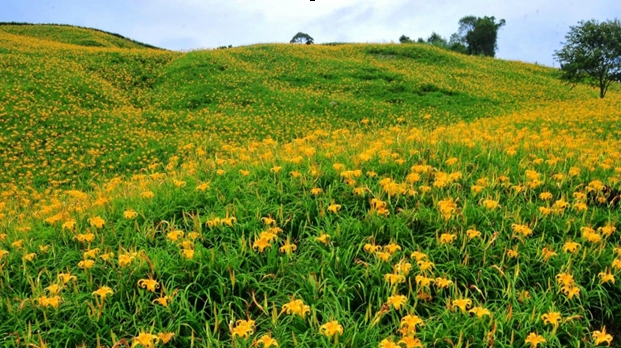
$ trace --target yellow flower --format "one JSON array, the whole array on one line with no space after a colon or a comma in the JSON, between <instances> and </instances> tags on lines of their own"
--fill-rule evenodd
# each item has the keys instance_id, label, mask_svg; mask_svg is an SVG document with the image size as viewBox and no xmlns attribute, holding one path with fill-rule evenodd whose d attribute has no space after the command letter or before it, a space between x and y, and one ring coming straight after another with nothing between
<instances>
[{"instance_id":1,"label":"yellow flower","mask_svg":"<svg viewBox=\"0 0 621 348\"><path fill-rule=\"evenodd\" d=\"M552 193L548 192L542 192L539 196L540 199L543 200L549 200L553 198L553 197Z\"/></svg>"},{"instance_id":2,"label":"yellow flower","mask_svg":"<svg viewBox=\"0 0 621 348\"><path fill-rule=\"evenodd\" d=\"M130 220L135 218L139 215L138 214L135 210L131 209L128 209L124 211L123 216L126 219Z\"/></svg>"},{"instance_id":3,"label":"yellow flower","mask_svg":"<svg viewBox=\"0 0 621 348\"><path fill-rule=\"evenodd\" d=\"M108 295L112 295L113 293L112 289L111 288L106 286L102 286L97 290L92 293L93 297L94 295L98 295L103 301Z\"/></svg>"},{"instance_id":4,"label":"yellow flower","mask_svg":"<svg viewBox=\"0 0 621 348\"><path fill-rule=\"evenodd\" d=\"M268 333L257 340L257 344L263 344L263 348L268 348L273 346L275 347L279 347L279 344L276 339L272 338Z\"/></svg>"},{"instance_id":5,"label":"yellow flower","mask_svg":"<svg viewBox=\"0 0 621 348\"><path fill-rule=\"evenodd\" d=\"M529 343L531 346L531 348L537 348L538 345L544 343L546 343L546 340L541 336L535 333L530 333L525 340L525 343Z\"/></svg>"},{"instance_id":6,"label":"yellow flower","mask_svg":"<svg viewBox=\"0 0 621 348\"><path fill-rule=\"evenodd\" d=\"M189 260L192 259L193 259L195 252L193 249L184 249L180 251L182 252L181 253L184 258Z\"/></svg>"},{"instance_id":7,"label":"yellow flower","mask_svg":"<svg viewBox=\"0 0 621 348\"><path fill-rule=\"evenodd\" d=\"M64 229L72 231L74 230L77 223L78 222L74 219L70 219L62 224L62 229Z\"/></svg>"},{"instance_id":8,"label":"yellow flower","mask_svg":"<svg viewBox=\"0 0 621 348\"><path fill-rule=\"evenodd\" d=\"M580 292L580 288L576 287L578 286L573 286L569 285L561 288L561 290L570 300L574 297L577 296L579 297Z\"/></svg>"},{"instance_id":9,"label":"yellow flower","mask_svg":"<svg viewBox=\"0 0 621 348\"><path fill-rule=\"evenodd\" d=\"M417 262L417 264L422 272L425 272L432 269L435 265L433 262L421 260Z\"/></svg>"},{"instance_id":10,"label":"yellow flower","mask_svg":"<svg viewBox=\"0 0 621 348\"><path fill-rule=\"evenodd\" d=\"M104 220L99 216L94 216L96 217L89 218L88 221L91 227L94 227L100 229L105 225L105 220Z\"/></svg>"},{"instance_id":11,"label":"yellow flower","mask_svg":"<svg viewBox=\"0 0 621 348\"><path fill-rule=\"evenodd\" d=\"M375 253L378 249L382 248L379 246L374 244L366 243L363 248L364 250L365 251L369 253Z\"/></svg>"},{"instance_id":12,"label":"yellow flower","mask_svg":"<svg viewBox=\"0 0 621 348\"><path fill-rule=\"evenodd\" d=\"M173 242L177 242L179 239L184 237L184 231L180 230L173 230L167 234L167 239L171 240Z\"/></svg>"},{"instance_id":13,"label":"yellow flower","mask_svg":"<svg viewBox=\"0 0 621 348\"><path fill-rule=\"evenodd\" d=\"M412 336L405 336L397 343L401 344L405 344L405 348L422 348L424 347L420 339L416 338Z\"/></svg>"},{"instance_id":14,"label":"yellow flower","mask_svg":"<svg viewBox=\"0 0 621 348\"><path fill-rule=\"evenodd\" d=\"M70 281L76 281L76 277L70 274L70 272L66 272L68 273L59 273L57 276L57 277L63 284L64 285L68 283Z\"/></svg>"},{"instance_id":15,"label":"yellow flower","mask_svg":"<svg viewBox=\"0 0 621 348\"><path fill-rule=\"evenodd\" d=\"M322 334L327 337L331 337L335 335L342 335L344 331L342 325L339 324L338 321L331 321L327 323L322 325L321 325L319 330L321 334Z\"/></svg>"},{"instance_id":16,"label":"yellow flower","mask_svg":"<svg viewBox=\"0 0 621 348\"><path fill-rule=\"evenodd\" d=\"M512 229L515 233L522 234L523 237L525 237L529 236L533 234L532 230L526 225L516 224L512 224Z\"/></svg>"},{"instance_id":17,"label":"yellow flower","mask_svg":"<svg viewBox=\"0 0 621 348\"><path fill-rule=\"evenodd\" d=\"M208 182L204 183L203 183L197 186L196 189L198 191L203 191L207 190L210 186L210 183Z\"/></svg>"},{"instance_id":18,"label":"yellow flower","mask_svg":"<svg viewBox=\"0 0 621 348\"><path fill-rule=\"evenodd\" d=\"M428 257L426 254L418 251L415 251L411 253L410 257L416 259L416 261L419 261Z\"/></svg>"},{"instance_id":19,"label":"yellow flower","mask_svg":"<svg viewBox=\"0 0 621 348\"><path fill-rule=\"evenodd\" d=\"M337 204L330 204L327 209L327 210L336 214L337 214L340 209L341 209L341 205Z\"/></svg>"},{"instance_id":20,"label":"yellow flower","mask_svg":"<svg viewBox=\"0 0 621 348\"><path fill-rule=\"evenodd\" d=\"M472 301L469 299L457 299L452 301L452 308L459 307L462 312L465 313L468 307L469 307L472 305Z\"/></svg>"},{"instance_id":21,"label":"yellow flower","mask_svg":"<svg viewBox=\"0 0 621 348\"><path fill-rule=\"evenodd\" d=\"M46 308L49 306L53 307L54 309L58 309L61 301L62 303L62 299L59 295L55 295L50 297L45 296L41 296L37 298L37 301L40 307Z\"/></svg>"},{"instance_id":22,"label":"yellow flower","mask_svg":"<svg viewBox=\"0 0 621 348\"><path fill-rule=\"evenodd\" d=\"M165 332L167 333L161 332L157 334L158 338L162 341L163 344L167 344L175 335L174 333L170 332Z\"/></svg>"},{"instance_id":23,"label":"yellow flower","mask_svg":"<svg viewBox=\"0 0 621 348\"><path fill-rule=\"evenodd\" d=\"M264 217L261 219L264 224L268 226L276 225L276 220L270 217Z\"/></svg>"},{"instance_id":24,"label":"yellow flower","mask_svg":"<svg viewBox=\"0 0 621 348\"><path fill-rule=\"evenodd\" d=\"M82 243L86 242L87 243L91 243L94 241L95 237L96 236L92 233L88 233L84 234L79 234L75 237L78 241Z\"/></svg>"},{"instance_id":25,"label":"yellow flower","mask_svg":"<svg viewBox=\"0 0 621 348\"><path fill-rule=\"evenodd\" d=\"M254 333L255 320L238 320L235 325L235 326L232 330L232 337L234 338L237 336L247 339L250 338L248 337Z\"/></svg>"},{"instance_id":26,"label":"yellow flower","mask_svg":"<svg viewBox=\"0 0 621 348\"><path fill-rule=\"evenodd\" d=\"M560 312L549 312L547 313L542 315L541 317L544 323L545 324L549 324L555 327L556 328L559 324L562 317Z\"/></svg>"},{"instance_id":27,"label":"yellow flower","mask_svg":"<svg viewBox=\"0 0 621 348\"><path fill-rule=\"evenodd\" d=\"M303 318L304 320L306 313L310 313L310 306L304 304L303 300L297 299L299 300L293 299L288 303L283 305L282 311L286 312L288 314L296 314Z\"/></svg>"},{"instance_id":28,"label":"yellow flower","mask_svg":"<svg viewBox=\"0 0 621 348\"><path fill-rule=\"evenodd\" d=\"M447 288L454 283L450 280L445 278L439 277L435 279L434 284L439 288Z\"/></svg>"},{"instance_id":29,"label":"yellow flower","mask_svg":"<svg viewBox=\"0 0 621 348\"><path fill-rule=\"evenodd\" d=\"M595 346L600 345L600 344L605 342L610 346L612 339L613 341L613 336L609 334L606 333L606 331L605 326L603 326L601 331L597 330L592 333L592 336L595 341Z\"/></svg>"},{"instance_id":30,"label":"yellow flower","mask_svg":"<svg viewBox=\"0 0 621 348\"><path fill-rule=\"evenodd\" d=\"M403 295L395 295L388 297L387 303L388 305L392 305L396 310L400 310L401 307L406 304L407 300L407 297Z\"/></svg>"},{"instance_id":31,"label":"yellow flower","mask_svg":"<svg viewBox=\"0 0 621 348\"><path fill-rule=\"evenodd\" d=\"M315 238L315 240L320 242L326 245L328 245L330 242L330 236L324 233L323 233L319 235L321 236Z\"/></svg>"},{"instance_id":32,"label":"yellow flower","mask_svg":"<svg viewBox=\"0 0 621 348\"><path fill-rule=\"evenodd\" d=\"M415 334L416 332L416 327L419 326L424 326L424 321L419 317L415 315L407 315L401 319L400 324L400 329L403 334Z\"/></svg>"},{"instance_id":33,"label":"yellow flower","mask_svg":"<svg viewBox=\"0 0 621 348\"><path fill-rule=\"evenodd\" d=\"M266 238L257 238L253 244L253 249L259 249L259 252L263 252L266 247L271 246L270 241L270 239Z\"/></svg>"},{"instance_id":34,"label":"yellow flower","mask_svg":"<svg viewBox=\"0 0 621 348\"><path fill-rule=\"evenodd\" d=\"M612 261L611 267L617 270L621 269L621 260L620 258L616 258L616 259ZM0 259L1 257L1 250L0 252Z\"/></svg>"},{"instance_id":35,"label":"yellow flower","mask_svg":"<svg viewBox=\"0 0 621 348\"><path fill-rule=\"evenodd\" d=\"M429 286L434 280L433 278L429 278L421 275L417 275L415 278L416 283L418 286L425 287L429 287Z\"/></svg>"},{"instance_id":36,"label":"yellow flower","mask_svg":"<svg viewBox=\"0 0 621 348\"><path fill-rule=\"evenodd\" d=\"M394 341L387 339L383 339L379 344L378 348L400 348L400 346L396 343Z\"/></svg>"},{"instance_id":37,"label":"yellow flower","mask_svg":"<svg viewBox=\"0 0 621 348\"><path fill-rule=\"evenodd\" d=\"M391 243L383 247L384 250L391 254L393 254L398 250L402 250L401 246L393 242L391 242Z\"/></svg>"},{"instance_id":38,"label":"yellow flower","mask_svg":"<svg viewBox=\"0 0 621 348\"><path fill-rule=\"evenodd\" d=\"M139 345L143 347L144 348L154 348L158 342L159 341L159 337L158 336L147 333L140 333L138 336L133 338L132 348L137 346Z\"/></svg>"},{"instance_id":39,"label":"yellow flower","mask_svg":"<svg viewBox=\"0 0 621 348\"><path fill-rule=\"evenodd\" d=\"M250 171L244 170L240 170L239 173L243 176L248 176L250 173Z\"/></svg>"},{"instance_id":40,"label":"yellow flower","mask_svg":"<svg viewBox=\"0 0 621 348\"><path fill-rule=\"evenodd\" d=\"M137 282L138 286L142 288L146 288L148 291L155 292L157 287L158 289L159 287L159 283L155 280L150 277L147 279L141 279Z\"/></svg>"},{"instance_id":41,"label":"yellow flower","mask_svg":"<svg viewBox=\"0 0 621 348\"><path fill-rule=\"evenodd\" d=\"M580 245L579 243L570 241L566 241L563 246L563 250L566 254L568 252L570 253L574 253L579 249Z\"/></svg>"},{"instance_id":42,"label":"yellow flower","mask_svg":"<svg viewBox=\"0 0 621 348\"><path fill-rule=\"evenodd\" d=\"M28 253L23 256L22 259L26 261L32 262L37 255L35 254L37 253Z\"/></svg>"},{"instance_id":43,"label":"yellow flower","mask_svg":"<svg viewBox=\"0 0 621 348\"><path fill-rule=\"evenodd\" d=\"M487 309L480 306L476 306L478 307L474 307L467 312L472 313L474 313L480 320L483 316L487 315L487 316L491 315L491 312Z\"/></svg>"},{"instance_id":44,"label":"yellow flower","mask_svg":"<svg viewBox=\"0 0 621 348\"><path fill-rule=\"evenodd\" d=\"M100 249L98 248L93 248L95 249L91 249L84 252L83 255L84 259L95 258L100 251Z\"/></svg>"},{"instance_id":45,"label":"yellow flower","mask_svg":"<svg viewBox=\"0 0 621 348\"><path fill-rule=\"evenodd\" d=\"M485 199L482 204L485 208L489 210L493 210L497 208L499 206L499 202L494 200L489 199Z\"/></svg>"},{"instance_id":46,"label":"yellow flower","mask_svg":"<svg viewBox=\"0 0 621 348\"><path fill-rule=\"evenodd\" d=\"M605 271L607 272L601 272L597 275L601 278L601 283L603 284L610 281L611 282L614 284L615 282L615 276L607 270Z\"/></svg>"},{"instance_id":47,"label":"yellow flower","mask_svg":"<svg viewBox=\"0 0 621 348\"><path fill-rule=\"evenodd\" d=\"M469 239L470 240L481 236L481 232L475 229L468 229L466 232Z\"/></svg>"},{"instance_id":48,"label":"yellow flower","mask_svg":"<svg viewBox=\"0 0 621 348\"><path fill-rule=\"evenodd\" d=\"M556 256L558 254L552 250L547 248L548 247L544 247L542 250L542 255L545 262L547 262L552 256Z\"/></svg>"},{"instance_id":49,"label":"yellow flower","mask_svg":"<svg viewBox=\"0 0 621 348\"><path fill-rule=\"evenodd\" d=\"M57 284L51 284L51 285L45 288L51 295L56 295L62 290L62 286L61 286Z\"/></svg>"},{"instance_id":50,"label":"yellow flower","mask_svg":"<svg viewBox=\"0 0 621 348\"><path fill-rule=\"evenodd\" d=\"M119 266L124 267L132 263L135 257L136 257L136 253L132 252L133 253L128 253L120 254L118 257L118 262Z\"/></svg>"},{"instance_id":51,"label":"yellow flower","mask_svg":"<svg viewBox=\"0 0 621 348\"><path fill-rule=\"evenodd\" d=\"M285 253L290 254L294 251L297 250L297 246L295 244L291 243L290 242L289 238L287 238L284 245L278 249L281 253Z\"/></svg>"},{"instance_id":52,"label":"yellow flower","mask_svg":"<svg viewBox=\"0 0 621 348\"><path fill-rule=\"evenodd\" d=\"M165 307L167 307L171 300L169 296L162 296L164 297L160 297L152 301L153 304L157 303Z\"/></svg>"},{"instance_id":53,"label":"yellow flower","mask_svg":"<svg viewBox=\"0 0 621 348\"><path fill-rule=\"evenodd\" d=\"M11 242L11 247L17 249L21 249L23 246L23 240L19 240L17 241L16 241L12 243Z\"/></svg>"},{"instance_id":54,"label":"yellow flower","mask_svg":"<svg viewBox=\"0 0 621 348\"><path fill-rule=\"evenodd\" d=\"M376 257L385 262L389 262L388 261L390 258L390 254L389 252L381 251L376 251L375 254Z\"/></svg>"},{"instance_id":55,"label":"yellow flower","mask_svg":"<svg viewBox=\"0 0 621 348\"><path fill-rule=\"evenodd\" d=\"M322 193L324 191L320 188L314 187L316 188L314 188L310 190L311 194L315 195L316 196Z\"/></svg>"},{"instance_id":56,"label":"yellow flower","mask_svg":"<svg viewBox=\"0 0 621 348\"><path fill-rule=\"evenodd\" d=\"M89 269L93 267L95 263L95 261L91 260L83 260L78 263L78 267L82 269Z\"/></svg>"},{"instance_id":57,"label":"yellow flower","mask_svg":"<svg viewBox=\"0 0 621 348\"><path fill-rule=\"evenodd\" d=\"M385 274L384 278L386 282L387 282L391 285L389 286L393 286L396 284L405 282L405 277L402 275L398 274L394 274L388 273L389 274Z\"/></svg>"},{"instance_id":58,"label":"yellow flower","mask_svg":"<svg viewBox=\"0 0 621 348\"><path fill-rule=\"evenodd\" d=\"M441 244L452 244L455 240L457 237L457 235L455 234L443 233L442 235L441 233L440 240Z\"/></svg>"}]
</instances>

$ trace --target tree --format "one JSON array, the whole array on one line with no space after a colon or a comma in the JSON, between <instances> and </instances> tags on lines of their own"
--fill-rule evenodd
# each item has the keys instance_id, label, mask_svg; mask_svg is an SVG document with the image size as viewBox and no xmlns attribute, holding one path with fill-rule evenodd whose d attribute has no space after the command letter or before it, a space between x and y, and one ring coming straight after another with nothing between
<instances>
[{"instance_id":1,"label":"tree","mask_svg":"<svg viewBox=\"0 0 621 348\"><path fill-rule=\"evenodd\" d=\"M411 43L413 42L408 36L404 35L402 35L399 39L400 43L404 44L407 43Z\"/></svg>"},{"instance_id":2,"label":"tree","mask_svg":"<svg viewBox=\"0 0 621 348\"><path fill-rule=\"evenodd\" d=\"M497 24L494 16L488 17L464 16L459 22L459 30L455 38L451 37L454 44L459 43L466 48L466 53L473 55L482 55L494 57L497 49L497 37L499 29L507 23L502 18ZM456 48L461 48L461 46L455 45Z\"/></svg>"},{"instance_id":3,"label":"tree","mask_svg":"<svg viewBox=\"0 0 621 348\"><path fill-rule=\"evenodd\" d=\"M621 24L619 19L600 22L593 20L579 22L577 26L571 26L569 32L565 37L567 41L561 50L555 51L554 55L557 61L561 64L562 80L574 85L580 82L585 82L600 89L600 98L604 98L608 89L612 82L621 82Z\"/></svg>"},{"instance_id":4,"label":"tree","mask_svg":"<svg viewBox=\"0 0 621 348\"><path fill-rule=\"evenodd\" d=\"M305 44L309 45L314 43L314 39L309 35L305 33L299 32L291 39L290 43L296 43Z\"/></svg>"},{"instance_id":5,"label":"tree","mask_svg":"<svg viewBox=\"0 0 621 348\"><path fill-rule=\"evenodd\" d=\"M428 43L432 45L445 48L449 46L445 38L435 32L431 32L433 33L428 37L427 42Z\"/></svg>"}]
</instances>

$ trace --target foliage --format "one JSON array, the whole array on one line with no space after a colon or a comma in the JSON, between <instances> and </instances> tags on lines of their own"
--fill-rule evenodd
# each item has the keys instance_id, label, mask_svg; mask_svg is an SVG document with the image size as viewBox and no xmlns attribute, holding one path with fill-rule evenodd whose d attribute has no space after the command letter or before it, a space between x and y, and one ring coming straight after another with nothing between
<instances>
[{"instance_id":1,"label":"foliage","mask_svg":"<svg viewBox=\"0 0 621 348\"><path fill-rule=\"evenodd\" d=\"M494 57L497 47L497 37L499 29L507 23L502 18L497 24L494 16L487 17L466 16L460 19L458 35L462 44L466 46L467 53L473 55L482 55Z\"/></svg>"},{"instance_id":2,"label":"foliage","mask_svg":"<svg viewBox=\"0 0 621 348\"><path fill-rule=\"evenodd\" d=\"M556 77L553 69L523 63L468 57L427 45L356 45L326 46L264 45L186 53L79 46L0 32L0 136L3 185L0 189L0 336L5 347L83 346L182 347L313 347L520 346L545 341L548 347L583 346L616 343L621 311L621 285L615 282L621 268L619 195L621 191L621 94L612 86L607 100L594 99L591 89L578 85L572 94ZM74 184L87 171L92 173L84 187ZM33 178L52 177L35 188Z\"/></svg>"},{"instance_id":3,"label":"foliage","mask_svg":"<svg viewBox=\"0 0 621 348\"><path fill-rule=\"evenodd\" d=\"M406 43L410 43L414 42L408 37L409 36L403 35L399 38L399 42L403 44Z\"/></svg>"},{"instance_id":4,"label":"foliage","mask_svg":"<svg viewBox=\"0 0 621 348\"><path fill-rule=\"evenodd\" d=\"M299 32L291 39L290 43L306 44L309 45L314 43L314 39L309 35L305 33Z\"/></svg>"},{"instance_id":5,"label":"foliage","mask_svg":"<svg viewBox=\"0 0 621 348\"><path fill-rule=\"evenodd\" d=\"M573 84L585 82L600 89L600 98L604 98L608 89L613 82L621 82L621 22L616 19L603 22L593 20L579 22L578 26L572 26L562 49L554 52L556 59L561 63L562 79Z\"/></svg>"},{"instance_id":6,"label":"foliage","mask_svg":"<svg viewBox=\"0 0 621 348\"><path fill-rule=\"evenodd\" d=\"M443 48L448 48L448 43L446 39L440 35L435 32L431 32L433 33L427 38L426 42L434 46L435 46Z\"/></svg>"}]
</instances>

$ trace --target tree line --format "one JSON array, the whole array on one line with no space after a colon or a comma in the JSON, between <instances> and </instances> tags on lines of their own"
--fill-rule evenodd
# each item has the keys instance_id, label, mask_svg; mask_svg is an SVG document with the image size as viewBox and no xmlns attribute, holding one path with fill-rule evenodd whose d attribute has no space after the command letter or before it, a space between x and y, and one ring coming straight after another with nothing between
<instances>
[{"instance_id":1,"label":"tree line","mask_svg":"<svg viewBox=\"0 0 621 348\"><path fill-rule=\"evenodd\" d=\"M400 43L404 44L413 43L425 43L457 52L465 54L495 57L497 46L498 31L506 24L505 20L501 19L497 22L495 16L487 17L465 16L458 21L458 31L451 35L449 39L444 38L440 34L433 32L427 39L419 38L415 41L403 34L399 39Z\"/></svg>"}]
</instances>

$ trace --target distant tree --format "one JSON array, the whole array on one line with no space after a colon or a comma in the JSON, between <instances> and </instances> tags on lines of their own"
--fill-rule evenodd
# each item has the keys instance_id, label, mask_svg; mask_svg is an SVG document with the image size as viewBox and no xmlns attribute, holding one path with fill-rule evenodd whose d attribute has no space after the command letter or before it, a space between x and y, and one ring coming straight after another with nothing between
<instances>
[{"instance_id":1,"label":"distant tree","mask_svg":"<svg viewBox=\"0 0 621 348\"><path fill-rule=\"evenodd\" d=\"M428 43L435 46L446 48L448 47L448 43L447 40L440 35L435 32L432 32L432 33L428 38L426 41Z\"/></svg>"},{"instance_id":2,"label":"distant tree","mask_svg":"<svg viewBox=\"0 0 621 348\"><path fill-rule=\"evenodd\" d=\"M467 54L467 47L466 47L458 33L455 33L451 35L451 36L448 43L448 48L453 51L460 53Z\"/></svg>"},{"instance_id":3,"label":"distant tree","mask_svg":"<svg viewBox=\"0 0 621 348\"><path fill-rule=\"evenodd\" d=\"M464 16L459 22L459 30L456 39L452 42L459 43L466 47L466 53L473 55L482 55L494 57L497 49L497 40L498 30L506 24L505 20L501 19L497 24L495 16L489 17Z\"/></svg>"},{"instance_id":4,"label":"distant tree","mask_svg":"<svg viewBox=\"0 0 621 348\"><path fill-rule=\"evenodd\" d=\"M423 38L419 37L417 40L417 43L425 43L425 40Z\"/></svg>"},{"instance_id":5,"label":"distant tree","mask_svg":"<svg viewBox=\"0 0 621 348\"><path fill-rule=\"evenodd\" d=\"M305 33L299 32L291 39L290 43L294 43L305 44L309 45L314 43L314 39L309 35Z\"/></svg>"},{"instance_id":6,"label":"distant tree","mask_svg":"<svg viewBox=\"0 0 621 348\"><path fill-rule=\"evenodd\" d=\"M612 82L621 82L621 22L617 19L600 22L593 20L579 22L577 26L571 26L566 38L567 42L563 43L564 47L560 50L555 51L554 55L557 61L561 64L562 80L572 84L584 82L600 89L600 98L604 98L608 89Z\"/></svg>"},{"instance_id":7,"label":"distant tree","mask_svg":"<svg viewBox=\"0 0 621 348\"><path fill-rule=\"evenodd\" d=\"M399 42L403 44L407 43L411 43L413 42L408 36L404 35L403 35L399 38Z\"/></svg>"}]
</instances>

